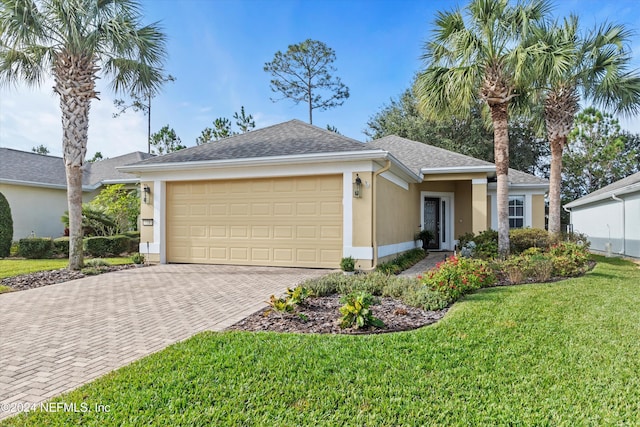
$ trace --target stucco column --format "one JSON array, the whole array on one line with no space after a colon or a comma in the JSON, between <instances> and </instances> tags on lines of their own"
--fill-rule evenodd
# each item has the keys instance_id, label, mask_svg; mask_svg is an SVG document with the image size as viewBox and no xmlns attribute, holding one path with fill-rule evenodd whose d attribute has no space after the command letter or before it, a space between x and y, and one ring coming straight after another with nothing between
<instances>
[{"instance_id":1,"label":"stucco column","mask_svg":"<svg viewBox=\"0 0 640 427\"><path fill-rule=\"evenodd\" d=\"M486 230L487 220L487 182L486 177L482 179L472 179L472 231L476 234Z\"/></svg>"}]
</instances>

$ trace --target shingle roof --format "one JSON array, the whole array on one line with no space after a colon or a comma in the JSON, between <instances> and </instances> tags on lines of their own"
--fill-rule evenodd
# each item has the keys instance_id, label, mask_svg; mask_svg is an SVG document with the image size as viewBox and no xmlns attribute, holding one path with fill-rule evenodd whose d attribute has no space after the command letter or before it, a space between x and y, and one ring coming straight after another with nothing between
<instances>
[{"instance_id":1,"label":"shingle roof","mask_svg":"<svg viewBox=\"0 0 640 427\"><path fill-rule=\"evenodd\" d=\"M6 148L0 148L0 180L6 180L28 182L57 186L66 186L66 179L64 163L62 158Z\"/></svg>"},{"instance_id":2,"label":"shingle roof","mask_svg":"<svg viewBox=\"0 0 640 427\"><path fill-rule=\"evenodd\" d=\"M102 182L115 180L118 181L137 181L136 177L130 174L118 171L115 167L129 165L144 160L155 157L154 155L141 152L133 152L127 154L103 160L93 163L87 163L85 166L85 171L83 175L83 181L85 185L94 186Z\"/></svg>"},{"instance_id":3,"label":"shingle roof","mask_svg":"<svg viewBox=\"0 0 640 427\"><path fill-rule=\"evenodd\" d=\"M360 151L366 151L372 148L358 141L327 130L296 120L286 122L194 147L189 148L143 161L139 165L186 162L195 161L207 161L258 158L309 154Z\"/></svg>"},{"instance_id":4,"label":"shingle roof","mask_svg":"<svg viewBox=\"0 0 640 427\"><path fill-rule=\"evenodd\" d=\"M367 143L366 145L375 148L380 148L390 152L403 163L415 172L419 174L422 169L437 168L462 168L469 167L494 167L496 166L492 163L472 157L420 142L415 141L393 135L391 135ZM520 185L548 185L548 180L520 171L510 168L509 171L509 180L511 184Z\"/></svg>"},{"instance_id":5,"label":"shingle roof","mask_svg":"<svg viewBox=\"0 0 640 427\"><path fill-rule=\"evenodd\" d=\"M6 148L0 148L0 180L21 182L60 187L66 187L66 176L63 158ZM134 152L125 155L119 156L94 163L86 163L84 167L83 180L83 185L94 187L105 181L130 181L135 180L135 176L117 171L115 168L137 162L154 156L140 152Z\"/></svg>"},{"instance_id":6,"label":"shingle roof","mask_svg":"<svg viewBox=\"0 0 640 427\"><path fill-rule=\"evenodd\" d=\"M483 166L492 167L496 167L492 163L423 143L411 140L394 135L390 135L367 143L367 146L373 148L380 148L390 152L403 163L415 172L419 174L422 168L465 167Z\"/></svg>"},{"instance_id":7,"label":"shingle roof","mask_svg":"<svg viewBox=\"0 0 640 427\"><path fill-rule=\"evenodd\" d=\"M619 192L625 192L625 190L640 191L640 172L639 172L617 181L565 205L567 207L574 207L604 199L610 197L610 196Z\"/></svg>"}]
</instances>

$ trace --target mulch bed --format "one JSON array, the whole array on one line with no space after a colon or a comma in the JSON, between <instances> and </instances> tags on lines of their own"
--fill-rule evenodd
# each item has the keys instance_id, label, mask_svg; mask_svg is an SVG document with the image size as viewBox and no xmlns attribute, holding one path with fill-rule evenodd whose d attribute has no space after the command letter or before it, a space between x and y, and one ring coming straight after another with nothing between
<instances>
[{"instance_id":1,"label":"mulch bed","mask_svg":"<svg viewBox=\"0 0 640 427\"><path fill-rule=\"evenodd\" d=\"M269 308L260 310L231 326L226 330L249 331L267 331L301 333L334 334L375 334L411 330L434 323L443 317L447 310L427 311L417 308L408 306L399 301L392 298L380 298L380 304L370 306L374 316L382 320L386 328L341 329L339 325L341 316L339 309L342 305L339 301L340 295L331 296L310 298L300 307L298 312L306 316L306 321L296 314L269 312Z\"/></svg>"},{"instance_id":2,"label":"mulch bed","mask_svg":"<svg viewBox=\"0 0 640 427\"><path fill-rule=\"evenodd\" d=\"M15 291L27 290L55 284L91 276L80 271L74 271L65 269L44 271L6 278L0 281L0 285L8 286ZM109 272L135 268L133 264L126 265L104 266L95 268L100 274Z\"/></svg>"}]
</instances>

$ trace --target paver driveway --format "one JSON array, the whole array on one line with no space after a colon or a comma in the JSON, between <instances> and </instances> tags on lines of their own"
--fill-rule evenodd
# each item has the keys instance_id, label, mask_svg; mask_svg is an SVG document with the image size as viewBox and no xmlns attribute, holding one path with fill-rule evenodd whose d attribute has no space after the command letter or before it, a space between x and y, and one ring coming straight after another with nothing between
<instances>
[{"instance_id":1,"label":"paver driveway","mask_svg":"<svg viewBox=\"0 0 640 427\"><path fill-rule=\"evenodd\" d=\"M279 294L307 278L321 276L329 271L305 269L199 265L160 265L147 268L120 271L30 290L0 295L0 419L10 415L7 409L16 408L23 403L37 403L77 387L110 371L204 330L219 331L261 308L271 294Z\"/></svg>"}]
</instances>

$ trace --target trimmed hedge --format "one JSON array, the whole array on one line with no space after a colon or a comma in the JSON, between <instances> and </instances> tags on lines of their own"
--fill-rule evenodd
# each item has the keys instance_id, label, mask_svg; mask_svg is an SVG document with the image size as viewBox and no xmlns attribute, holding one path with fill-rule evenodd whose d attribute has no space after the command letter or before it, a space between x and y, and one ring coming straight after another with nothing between
<instances>
[{"instance_id":1,"label":"trimmed hedge","mask_svg":"<svg viewBox=\"0 0 640 427\"><path fill-rule=\"evenodd\" d=\"M53 248L54 254L68 257L69 255L69 237L61 237L53 240Z\"/></svg>"},{"instance_id":2,"label":"trimmed hedge","mask_svg":"<svg viewBox=\"0 0 640 427\"><path fill-rule=\"evenodd\" d=\"M51 258L54 246L52 238L24 238L19 240L18 249L18 255L25 258L32 259L42 259Z\"/></svg>"},{"instance_id":3,"label":"trimmed hedge","mask_svg":"<svg viewBox=\"0 0 640 427\"><path fill-rule=\"evenodd\" d=\"M104 237L100 236L94 237L90 237L84 240L84 251L89 255L94 257L117 256L124 252L129 251L131 246L131 239L129 237L122 235L112 236Z\"/></svg>"},{"instance_id":4,"label":"trimmed hedge","mask_svg":"<svg viewBox=\"0 0 640 427\"><path fill-rule=\"evenodd\" d=\"M0 192L0 259L9 256L11 248L13 236L13 224L10 206L4 195Z\"/></svg>"},{"instance_id":5,"label":"trimmed hedge","mask_svg":"<svg viewBox=\"0 0 640 427\"><path fill-rule=\"evenodd\" d=\"M521 229L513 229L509 231L510 245L510 249L513 254L519 254L530 248L539 248L546 250L550 247L551 239L549 234L545 229L526 228Z\"/></svg>"}]
</instances>

